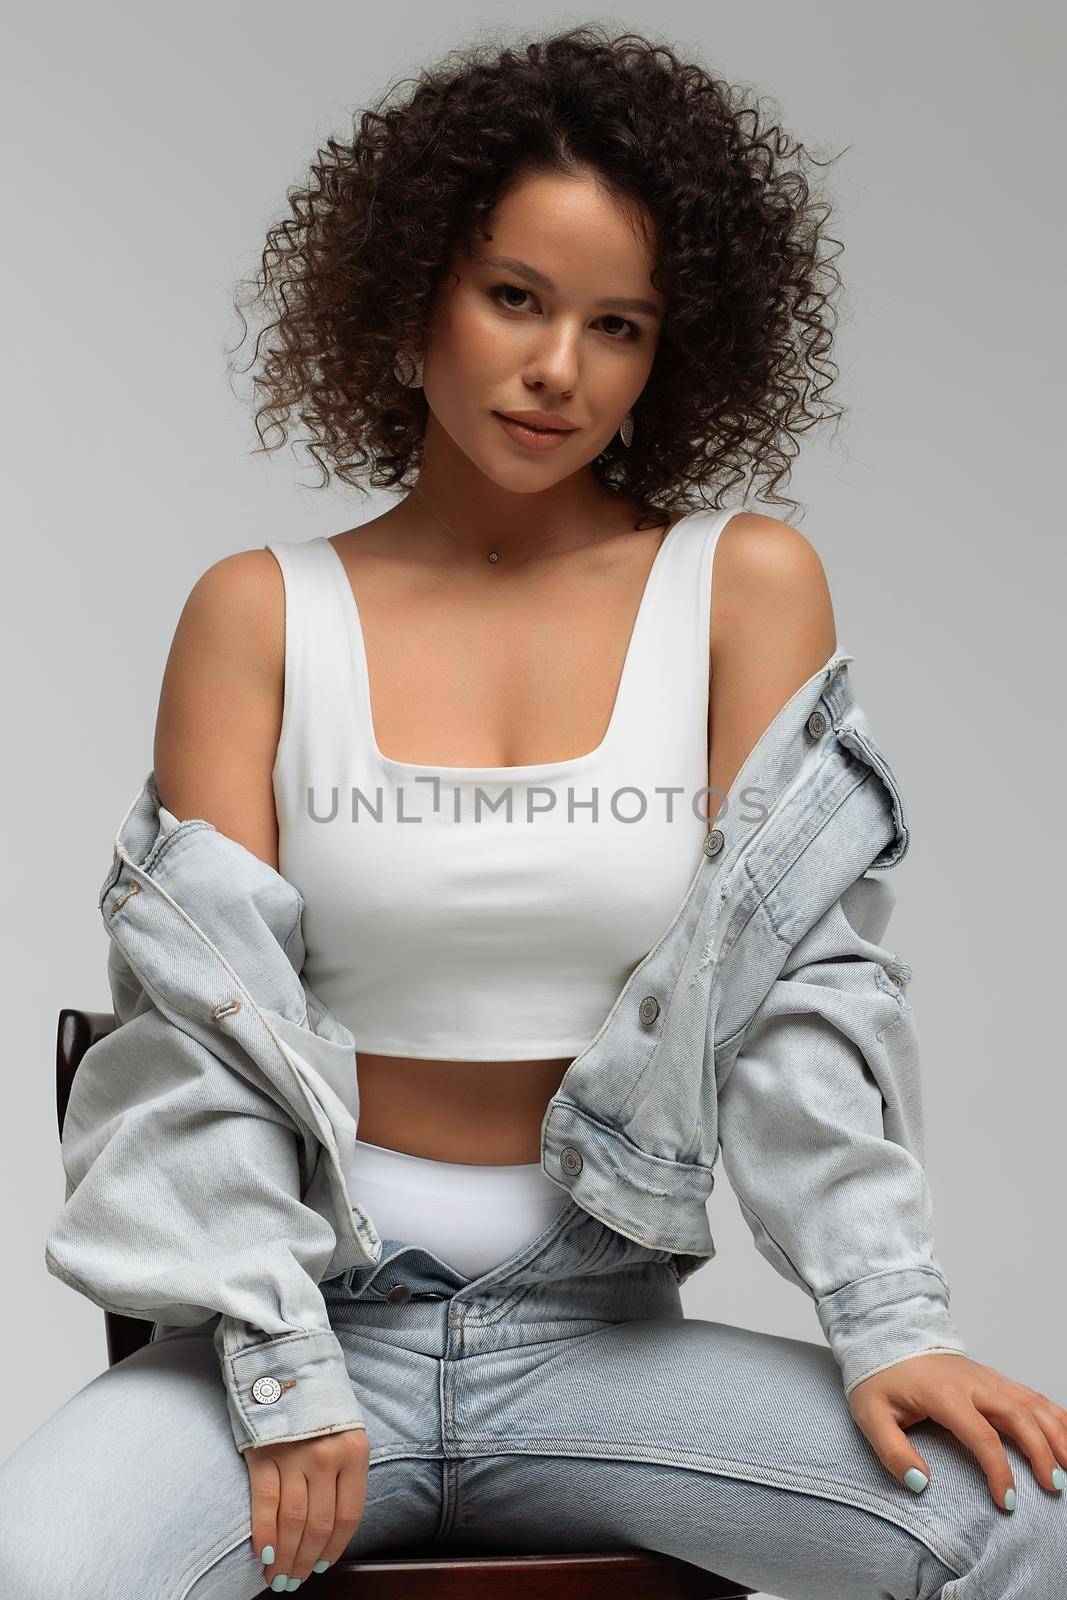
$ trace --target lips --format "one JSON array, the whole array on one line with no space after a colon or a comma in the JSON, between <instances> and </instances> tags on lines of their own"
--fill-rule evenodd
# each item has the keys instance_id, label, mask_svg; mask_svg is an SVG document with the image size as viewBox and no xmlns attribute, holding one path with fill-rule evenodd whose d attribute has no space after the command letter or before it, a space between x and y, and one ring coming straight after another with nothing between
<instances>
[{"instance_id":1,"label":"lips","mask_svg":"<svg viewBox=\"0 0 1067 1600\"><path fill-rule=\"evenodd\" d=\"M503 413L495 412L493 414L500 423L502 428L514 443L529 451L540 452L551 451L562 446L576 430L570 429L537 427L519 421Z\"/></svg>"},{"instance_id":2,"label":"lips","mask_svg":"<svg viewBox=\"0 0 1067 1600\"><path fill-rule=\"evenodd\" d=\"M507 413L497 413L497 415L508 421L537 433L556 434L566 434L577 430L570 426L544 424Z\"/></svg>"}]
</instances>

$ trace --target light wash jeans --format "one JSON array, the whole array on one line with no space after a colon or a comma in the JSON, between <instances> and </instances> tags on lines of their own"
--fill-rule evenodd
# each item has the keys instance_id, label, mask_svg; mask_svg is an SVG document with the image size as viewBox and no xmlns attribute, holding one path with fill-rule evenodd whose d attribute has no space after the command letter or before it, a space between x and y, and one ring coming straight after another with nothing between
<instances>
[{"instance_id":1,"label":"light wash jeans","mask_svg":"<svg viewBox=\"0 0 1067 1600\"><path fill-rule=\"evenodd\" d=\"M431 1545L438 1551L581 1551L638 1547L663 1551L787 1600L1063 1600L1067 1567L1067 1507L1040 1485L1017 1445L1004 1438L1019 1497L1012 1514L996 1507L976 1458L948 1431L930 1421L909 1430L933 1469L930 1485L919 1497L888 1474L850 1415L835 1361L827 1347L684 1316L670 1253L632 1243L569 1201L542 1232L490 1271L470 1281L423 1246L387 1239L379 1265L355 1268L322 1286L365 1415L372 1448L364 1515L346 1553L351 1559ZM0 1592L9 1600L249 1600L263 1591L262 1566L251 1544L248 1471L234 1445L212 1338L213 1321L170 1332L86 1384L0 1466ZM300 1588L315 1594L313 1573Z\"/></svg>"}]
</instances>

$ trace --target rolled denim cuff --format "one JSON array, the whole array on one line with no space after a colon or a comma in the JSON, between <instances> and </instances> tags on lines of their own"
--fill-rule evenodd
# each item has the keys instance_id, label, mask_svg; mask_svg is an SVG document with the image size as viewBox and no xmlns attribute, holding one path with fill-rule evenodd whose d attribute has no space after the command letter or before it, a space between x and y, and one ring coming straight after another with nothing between
<instances>
[{"instance_id":1,"label":"rolled denim cuff","mask_svg":"<svg viewBox=\"0 0 1067 1600\"><path fill-rule=\"evenodd\" d=\"M246 1449L365 1427L365 1421L353 1390L342 1349L333 1330L301 1330L234 1349L234 1328L244 1326L222 1316L213 1338L219 1357L235 1446L242 1455Z\"/></svg>"},{"instance_id":2,"label":"rolled denim cuff","mask_svg":"<svg viewBox=\"0 0 1067 1600\"><path fill-rule=\"evenodd\" d=\"M911 1356L929 1353L968 1354L967 1348L949 1315L949 1286L943 1275L928 1267L884 1271L854 1281L816 1302L819 1320L832 1351L841 1368L846 1396L864 1379Z\"/></svg>"}]
</instances>

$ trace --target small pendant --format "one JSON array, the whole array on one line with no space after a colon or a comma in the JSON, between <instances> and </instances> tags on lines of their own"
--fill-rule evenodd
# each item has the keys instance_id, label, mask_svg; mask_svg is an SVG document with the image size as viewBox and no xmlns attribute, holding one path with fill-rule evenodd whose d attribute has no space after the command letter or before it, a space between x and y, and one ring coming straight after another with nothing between
<instances>
[{"instance_id":1,"label":"small pendant","mask_svg":"<svg viewBox=\"0 0 1067 1600\"><path fill-rule=\"evenodd\" d=\"M495 551L489 553L488 560L495 563L498 559L498 555Z\"/></svg>"}]
</instances>

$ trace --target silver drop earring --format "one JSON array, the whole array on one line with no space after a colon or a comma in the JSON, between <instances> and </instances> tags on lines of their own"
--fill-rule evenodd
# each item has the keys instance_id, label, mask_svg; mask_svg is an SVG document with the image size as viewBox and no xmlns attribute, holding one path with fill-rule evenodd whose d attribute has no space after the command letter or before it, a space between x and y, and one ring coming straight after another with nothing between
<instances>
[{"instance_id":1,"label":"silver drop earring","mask_svg":"<svg viewBox=\"0 0 1067 1600\"><path fill-rule=\"evenodd\" d=\"M621 440L624 446L628 448L632 445L634 426L632 413L628 411L624 417L619 427L619 432Z\"/></svg>"},{"instance_id":2,"label":"silver drop earring","mask_svg":"<svg viewBox=\"0 0 1067 1600\"><path fill-rule=\"evenodd\" d=\"M414 356L402 349L397 355L394 362L394 373L399 383L407 387L421 387L423 379L423 358L421 353Z\"/></svg>"}]
</instances>

